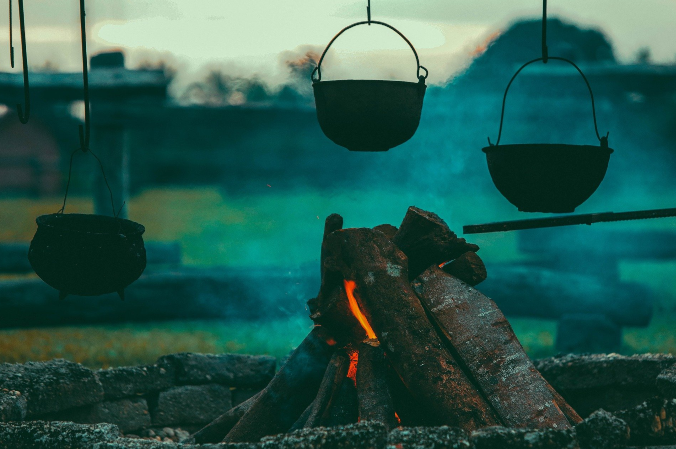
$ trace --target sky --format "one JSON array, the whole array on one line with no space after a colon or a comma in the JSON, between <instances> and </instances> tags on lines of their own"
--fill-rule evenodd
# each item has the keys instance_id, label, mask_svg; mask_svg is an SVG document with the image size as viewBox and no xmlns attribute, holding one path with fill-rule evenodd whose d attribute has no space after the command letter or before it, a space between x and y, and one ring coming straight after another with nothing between
<instances>
[{"instance_id":1,"label":"sky","mask_svg":"<svg viewBox=\"0 0 676 449\"><path fill-rule=\"evenodd\" d=\"M288 74L283 61L297 57L309 50L320 51L342 27L366 18L366 1L338 0L326 1L304 0L87 0L89 54L108 49L119 48L126 51L129 67L144 61L168 60L185 77L195 76L209 68L217 68L237 76L256 76L272 84L284 82ZM542 2L533 0L470 0L460 1L438 0L372 0L372 19L384 21L398 28L416 46L422 64L430 70L430 83L442 83L467 65L475 51L498 31L520 18L535 18L541 15ZM660 63L676 63L676 0L549 0L549 16L563 18L586 27L602 29L609 37L621 62L631 62L640 48L649 47L654 61ZM323 73L326 78L401 78L415 80L415 61L403 40L387 28L362 26L348 31L337 41L326 61ZM80 70L78 1L28 0L25 5L29 64L32 69L39 69L48 63L62 70ZM8 26L6 21L0 28L0 49L8 46ZM18 20L15 6L15 49L20 63ZM8 52L6 58L0 58L0 70L10 70ZM7 18L6 8L0 18Z\"/></svg>"}]
</instances>

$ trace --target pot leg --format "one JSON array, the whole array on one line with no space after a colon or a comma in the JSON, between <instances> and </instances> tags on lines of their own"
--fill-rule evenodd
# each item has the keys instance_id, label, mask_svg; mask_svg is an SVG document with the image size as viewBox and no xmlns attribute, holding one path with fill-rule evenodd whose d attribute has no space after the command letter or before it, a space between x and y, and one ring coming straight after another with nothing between
<instances>
[{"instance_id":1,"label":"pot leg","mask_svg":"<svg viewBox=\"0 0 676 449\"><path fill-rule=\"evenodd\" d=\"M68 292L63 291L59 291L59 300L62 300L66 298L69 294Z\"/></svg>"},{"instance_id":2,"label":"pot leg","mask_svg":"<svg viewBox=\"0 0 676 449\"><path fill-rule=\"evenodd\" d=\"M121 289L117 291L117 292L121 300L124 301L125 299L125 293L124 289Z\"/></svg>"}]
</instances>

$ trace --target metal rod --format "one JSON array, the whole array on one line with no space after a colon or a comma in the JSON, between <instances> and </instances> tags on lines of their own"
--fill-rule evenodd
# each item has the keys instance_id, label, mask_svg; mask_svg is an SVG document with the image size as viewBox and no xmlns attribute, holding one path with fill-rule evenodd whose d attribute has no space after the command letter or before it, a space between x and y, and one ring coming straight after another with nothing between
<instances>
[{"instance_id":1,"label":"metal rod","mask_svg":"<svg viewBox=\"0 0 676 449\"><path fill-rule=\"evenodd\" d=\"M18 0L20 21L21 44L22 50L22 64L23 72L24 94L24 100L25 110L21 104L17 104L17 110L19 119L22 124L26 124L28 122L30 115L30 105L29 82L27 62L27 56L26 43L25 30L24 9L23 0Z\"/></svg>"},{"instance_id":2,"label":"metal rod","mask_svg":"<svg viewBox=\"0 0 676 449\"><path fill-rule=\"evenodd\" d=\"M11 67L14 68L14 54L13 39L12 8L12 0L9 0L9 39L10 57Z\"/></svg>"},{"instance_id":3,"label":"metal rod","mask_svg":"<svg viewBox=\"0 0 676 449\"><path fill-rule=\"evenodd\" d=\"M87 152L89 148L90 136L90 111L89 94L88 71L88 61L86 43L85 0L80 0L80 14L81 36L82 59L83 63L83 78L84 100L85 116L84 129L81 124L79 128L80 138L80 148L83 152Z\"/></svg>"},{"instance_id":4,"label":"metal rod","mask_svg":"<svg viewBox=\"0 0 676 449\"><path fill-rule=\"evenodd\" d=\"M657 209L616 213L612 212L574 215L552 217L499 222L476 225L468 225L463 227L463 234L474 234L498 232L554 227L576 225L590 225L594 223L623 221L643 219L652 219L659 218L676 217L676 208L668 208L666 209Z\"/></svg>"},{"instance_id":5,"label":"metal rod","mask_svg":"<svg viewBox=\"0 0 676 449\"><path fill-rule=\"evenodd\" d=\"M548 58L547 35L547 0L543 0L543 8L542 31L542 59L545 64L548 62Z\"/></svg>"},{"instance_id":6,"label":"metal rod","mask_svg":"<svg viewBox=\"0 0 676 449\"><path fill-rule=\"evenodd\" d=\"M370 0L368 0L367 8L367 12L368 24L371 25L371 15Z\"/></svg>"}]
</instances>

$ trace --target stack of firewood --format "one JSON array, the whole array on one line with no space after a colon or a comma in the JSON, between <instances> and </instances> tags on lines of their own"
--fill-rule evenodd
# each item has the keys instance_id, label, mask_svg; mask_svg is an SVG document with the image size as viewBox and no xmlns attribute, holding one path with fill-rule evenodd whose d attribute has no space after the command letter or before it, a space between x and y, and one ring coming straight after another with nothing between
<instances>
[{"instance_id":1,"label":"stack of firewood","mask_svg":"<svg viewBox=\"0 0 676 449\"><path fill-rule=\"evenodd\" d=\"M327 217L321 251L321 286L318 296L307 302L315 327L262 392L234 408L194 435L196 443L257 441L262 437L302 428L345 424L362 420L379 421L387 426L450 425L469 431L490 426L566 429L581 421L580 417L542 377L523 350L510 325L494 302L473 287L486 278L486 270L476 252L480 248L456 236L436 214L410 207L399 229L389 224L368 228L342 229L343 218L335 214Z\"/></svg>"}]
</instances>

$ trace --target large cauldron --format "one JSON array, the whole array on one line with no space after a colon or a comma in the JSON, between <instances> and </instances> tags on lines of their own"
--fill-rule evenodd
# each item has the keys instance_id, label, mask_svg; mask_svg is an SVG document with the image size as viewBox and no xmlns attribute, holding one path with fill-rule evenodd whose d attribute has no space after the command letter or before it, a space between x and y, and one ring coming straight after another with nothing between
<instances>
[{"instance_id":1,"label":"large cauldron","mask_svg":"<svg viewBox=\"0 0 676 449\"><path fill-rule=\"evenodd\" d=\"M61 298L71 294L86 296L94 296L108 293L117 292L123 297L123 290L141 275L146 265L146 253L142 236L146 229L141 225L129 220L100 215L70 214L57 213L39 216L36 220L38 228L30 246L28 258L33 268L40 278L49 285L60 291Z\"/></svg>"},{"instance_id":2,"label":"large cauldron","mask_svg":"<svg viewBox=\"0 0 676 449\"><path fill-rule=\"evenodd\" d=\"M386 151L407 141L415 134L419 124L426 87L427 70L419 64L419 59L414 47L406 37L392 26L378 21L365 21L355 23L341 30L328 44L311 76L313 85L317 115L320 126L325 135L335 143L352 151ZM361 24L377 24L392 29L404 39L412 50L416 58L418 82L374 80L353 80L321 81L321 64L332 43L346 30ZM425 76L420 74L421 69L425 71Z\"/></svg>"},{"instance_id":3,"label":"large cauldron","mask_svg":"<svg viewBox=\"0 0 676 449\"><path fill-rule=\"evenodd\" d=\"M531 212L568 213L587 200L596 190L604 178L613 149L600 146L553 144L515 144L484 147L483 150L486 154L488 166L493 182L502 195L522 212Z\"/></svg>"},{"instance_id":4,"label":"large cauldron","mask_svg":"<svg viewBox=\"0 0 676 449\"><path fill-rule=\"evenodd\" d=\"M590 84L578 66L565 58L555 57L533 59L517 70L508 84L503 99L499 133L496 144L481 149L486 154L489 171L496 187L505 198L524 212L569 213L589 198L596 190L605 177L612 149L608 147L608 138L599 136L597 125L593 93ZM504 119L505 104L509 89L517 75L526 67L536 61L558 60L570 64L580 73L588 88L590 95L595 131L601 146L554 144L523 144L499 145Z\"/></svg>"}]
</instances>

